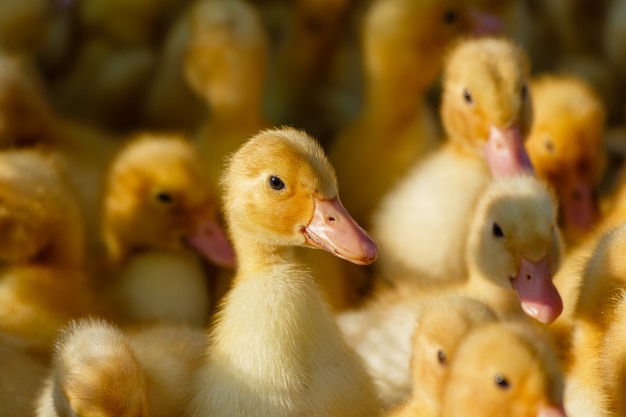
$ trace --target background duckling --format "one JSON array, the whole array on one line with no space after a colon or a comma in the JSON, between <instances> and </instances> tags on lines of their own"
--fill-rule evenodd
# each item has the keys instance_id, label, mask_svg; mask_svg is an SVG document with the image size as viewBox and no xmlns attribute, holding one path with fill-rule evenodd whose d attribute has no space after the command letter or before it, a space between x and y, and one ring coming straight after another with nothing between
<instances>
[{"instance_id":1,"label":"background duckling","mask_svg":"<svg viewBox=\"0 0 626 417\"><path fill-rule=\"evenodd\" d=\"M545 335L530 326L511 322L486 323L471 331L456 350L455 357L451 363L444 391L441 417L464 416L491 416L534 417L538 416L565 417L563 409L563 396L564 384L562 372L552 346L544 339Z\"/></svg>"},{"instance_id":2,"label":"background duckling","mask_svg":"<svg viewBox=\"0 0 626 417\"><path fill-rule=\"evenodd\" d=\"M426 92L435 82L443 67L444 53L453 41L465 34L469 34L478 24L472 21L470 10L465 2L424 0L420 1L394 0L380 0L371 3L364 17L362 32L362 42L364 73L365 80L363 106L355 120L342 128L330 147L330 157L336 167L344 202L359 223L368 226L371 214L387 191L402 177L414 162L436 148L441 140L439 123L426 100ZM370 169L374 163L378 169Z\"/></svg>"},{"instance_id":3,"label":"background duckling","mask_svg":"<svg viewBox=\"0 0 626 417\"><path fill-rule=\"evenodd\" d=\"M388 414L389 417L428 416L438 416L440 404L445 382L450 364L454 361L455 351L466 335L474 328L484 323L491 322L497 319L495 312L485 304L475 299L456 295L435 297L425 302L420 311L412 338L410 369L411 385L411 393L407 401Z\"/></svg>"},{"instance_id":4,"label":"background duckling","mask_svg":"<svg viewBox=\"0 0 626 417\"><path fill-rule=\"evenodd\" d=\"M379 403L373 383L357 356L346 344L312 276L292 259L291 246L304 246L324 249L346 260L363 265L373 262L377 254L377 245L352 219L339 201L334 171L319 145L303 132L288 128L260 132L243 145L230 159L222 179L225 217L238 260L238 267L231 290L226 296L210 334L211 345L194 380L192 399L187 410L187 414L200 416L216 414L274 416L330 414L340 416L355 415L379 415Z\"/></svg>"},{"instance_id":5,"label":"background duckling","mask_svg":"<svg viewBox=\"0 0 626 417\"><path fill-rule=\"evenodd\" d=\"M605 110L597 95L586 82L576 76L544 76L533 80L531 85L534 110L534 120L526 145L529 154L538 176L546 179L554 189L559 198L561 213L560 223L569 242L574 243L591 231L599 219L597 195L606 162L606 153L604 143L604 131L606 120Z\"/></svg>"},{"instance_id":6,"label":"background duckling","mask_svg":"<svg viewBox=\"0 0 626 417\"><path fill-rule=\"evenodd\" d=\"M195 4L190 13L190 38L184 62L184 71L191 88L198 96L203 98L211 111L197 135L199 157L211 183L216 189L226 156L232 153L248 138L269 125L262 112L262 103L268 68L268 50L267 37L256 9L245 1L204 0Z\"/></svg>"},{"instance_id":7,"label":"background duckling","mask_svg":"<svg viewBox=\"0 0 626 417\"><path fill-rule=\"evenodd\" d=\"M84 240L81 214L74 197L54 164L42 154L34 151L16 151L0 152L0 228L3 238L0 244L0 330L28 341L32 347L45 355L56 336L57 329L71 319L86 314L95 308L84 270Z\"/></svg>"},{"instance_id":8,"label":"background duckling","mask_svg":"<svg viewBox=\"0 0 626 417\"><path fill-rule=\"evenodd\" d=\"M450 283L467 275L462 259L471 209L477 198L492 176L504 176L529 169L529 161L523 145L523 139L530 128L531 116L530 94L527 87L529 67L525 54L506 39L482 38L459 42L449 55L446 64L441 112L448 139L446 144L423 161L418 161L386 195L373 217L373 232L381 246L381 258L376 265L384 279L392 281L402 279L417 280L424 285Z\"/></svg>"},{"instance_id":9,"label":"background duckling","mask_svg":"<svg viewBox=\"0 0 626 417\"><path fill-rule=\"evenodd\" d=\"M202 331L183 326L162 325L128 329L124 331L100 319L84 319L73 323L65 329L57 342L52 371L46 381L45 387L38 399L37 417L74 415L95 416L146 416L165 417L181 413L189 391L189 383L193 372L200 363L205 347L205 338Z\"/></svg>"},{"instance_id":10,"label":"background duckling","mask_svg":"<svg viewBox=\"0 0 626 417\"><path fill-rule=\"evenodd\" d=\"M200 164L191 145L180 137L145 134L138 137L121 150L111 167L108 180L103 222L103 232L116 277L111 283L103 282L112 311L118 320L130 322L138 320L170 320L202 325L209 319L210 304L208 282L199 259L187 249L194 249L215 264L225 267L234 267L234 254L217 218L215 197L203 176Z\"/></svg>"},{"instance_id":11,"label":"background duckling","mask_svg":"<svg viewBox=\"0 0 626 417\"><path fill-rule=\"evenodd\" d=\"M149 406L146 379L126 338L120 330L106 323L93 320L86 320L73 323L66 329L57 341L52 363L52 372L38 401L36 413L38 417L55 417L75 415L85 416L134 417L145 417L152 415Z\"/></svg>"}]
</instances>

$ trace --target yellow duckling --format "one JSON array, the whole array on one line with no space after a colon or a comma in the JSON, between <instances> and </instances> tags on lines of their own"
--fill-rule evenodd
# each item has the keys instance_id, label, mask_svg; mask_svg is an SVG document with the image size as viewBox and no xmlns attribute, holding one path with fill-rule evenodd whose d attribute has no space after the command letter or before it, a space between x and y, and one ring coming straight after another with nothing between
<instances>
[{"instance_id":1,"label":"yellow duckling","mask_svg":"<svg viewBox=\"0 0 626 417\"><path fill-rule=\"evenodd\" d=\"M220 266L233 267L235 262L232 248L220 226L216 210L216 200L203 176L200 164L192 146L181 137L144 134L132 141L120 151L111 167L108 179L103 222L104 234L110 258L114 264L116 279L109 284L107 299L117 320L125 322L160 320L183 322L198 325L204 325L209 318L210 306L208 282L199 259L186 248L195 249L210 261Z\"/></svg>"},{"instance_id":2,"label":"yellow duckling","mask_svg":"<svg viewBox=\"0 0 626 417\"><path fill-rule=\"evenodd\" d=\"M58 328L70 320L94 310L93 302L84 273L84 240L81 214L74 197L54 164L45 156L34 151L5 151L0 154L0 228L3 237L0 243L0 331L26 340L35 349L46 354L56 335Z\"/></svg>"},{"instance_id":3,"label":"yellow duckling","mask_svg":"<svg viewBox=\"0 0 626 417\"><path fill-rule=\"evenodd\" d=\"M544 334L525 324L508 322L498 322L482 325L470 332L457 349L449 370L444 392L440 417L479 416L493 417L498 416L523 417L565 417L563 406L563 396L564 384L562 372L552 346L545 339Z\"/></svg>"},{"instance_id":4,"label":"yellow duckling","mask_svg":"<svg viewBox=\"0 0 626 417\"><path fill-rule=\"evenodd\" d=\"M379 415L380 406L373 383L356 354L348 347L311 275L292 259L292 246L305 246L323 249L351 262L362 265L372 263L377 255L377 246L370 236L359 227L340 203L334 171L319 145L303 132L288 128L264 131L250 139L232 156L222 179L225 216L238 259L238 267L232 289L227 295L210 334L211 345L194 379L192 397L187 410L188 415L246 415L269 416L315 415L356 416Z\"/></svg>"},{"instance_id":5,"label":"yellow duckling","mask_svg":"<svg viewBox=\"0 0 626 417\"><path fill-rule=\"evenodd\" d=\"M200 159L212 185L217 186L222 170L225 157L233 152L247 139L263 128L269 127L262 114L262 103L266 80L268 61L268 43L261 20L255 8L244 0L203 0L195 4L189 13L190 29L190 37L184 61L184 71L188 82L194 92L206 102L210 110L210 115L198 133L198 148Z\"/></svg>"},{"instance_id":6,"label":"yellow duckling","mask_svg":"<svg viewBox=\"0 0 626 417\"><path fill-rule=\"evenodd\" d=\"M449 55L446 64L441 112L448 139L447 143L429 157L415 164L407 173L386 195L373 217L373 231L381 246L381 259L376 265L386 280L417 280L424 285L450 283L467 275L462 259L471 209L491 177L505 176L532 169L522 141L530 129L531 117L530 93L527 86L529 69L525 54L506 39L481 38L459 42Z\"/></svg>"},{"instance_id":7,"label":"yellow duckling","mask_svg":"<svg viewBox=\"0 0 626 417\"><path fill-rule=\"evenodd\" d=\"M429 299L421 308L412 339L410 374L412 382L412 392L408 401L389 413L388 417L429 416L438 416L445 381L451 364L454 360L457 347L471 330L484 323L491 322L496 320L495 312L482 302L468 297L452 295Z\"/></svg>"},{"instance_id":8,"label":"yellow duckling","mask_svg":"<svg viewBox=\"0 0 626 417\"><path fill-rule=\"evenodd\" d=\"M79 415L87 417L137 417L146 416L163 417L180 414L189 391L189 385L193 372L200 363L205 348L203 331L186 327L165 325L127 330L126 332L102 320L85 319L73 323L65 329L56 344L52 370L37 401L37 417L57 417L69 415Z\"/></svg>"},{"instance_id":9,"label":"yellow duckling","mask_svg":"<svg viewBox=\"0 0 626 417\"><path fill-rule=\"evenodd\" d=\"M356 119L340 131L330 150L331 160L336 167L344 202L359 223L367 226L371 221L371 213L379 204L384 195L403 177L414 162L436 148L441 141L439 123L426 100L426 91L434 84L442 69L445 53L450 45L461 36L479 28L480 24L465 2L428 0L424 1L398 0L378 0L371 4L365 15L362 36L365 79L364 107Z\"/></svg>"},{"instance_id":10,"label":"yellow duckling","mask_svg":"<svg viewBox=\"0 0 626 417\"><path fill-rule=\"evenodd\" d=\"M546 179L555 190L559 199L561 212L561 220L566 238L574 242L591 231L599 219L598 204L596 200L597 188L602 177L606 161L606 154L604 145L605 111L597 95L585 81L574 76L545 76L535 80L531 83L534 111L534 120L526 145L532 162L538 176Z\"/></svg>"}]
</instances>

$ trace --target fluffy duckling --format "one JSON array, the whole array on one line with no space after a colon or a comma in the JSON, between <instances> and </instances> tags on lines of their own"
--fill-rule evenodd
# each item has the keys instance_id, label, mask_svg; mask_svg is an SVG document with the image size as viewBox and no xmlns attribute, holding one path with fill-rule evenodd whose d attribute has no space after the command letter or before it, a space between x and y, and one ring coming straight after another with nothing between
<instances>
[{"instance_id":1,"label":"fluffy duckling","mask_svg":"<svg viewBox=\"0 0 626 417\"><path fill-rule=\"evenodd\" d=\"M53 371L38 402L37 417L51 417L77 415L84 416L111 416L146 417L150 415L146 380L137 360L125 337L120 330L107 324L87 321L72 324L62 335L57 342L52 364Z\"/></svg>"},{"instance_id":2,"label":"fluffy duckling","mask_svg":"<svg viewBox=\"0 0 626 417\"><path fill-rule=\"evenodd\" d=\"M624 349L626 337L626 328L625 324L626 316L626 292L622 291L619 295L614 296L610 302L615 304L606 332L603 337L598 371L602 385L606 401L606 408L608 411L608 415L617 416L626 414L626 400L622 394L626 383L626 350Z\"/></svg>"},{"instance_id":3,"label":"fluffy duckling","mask_svg":"<svg viewBox=\"0 0 626 417\"><path fill-rule=\"evenodd\" d=\"M523 144L523 139L530 128L531 110L530 94L527 85L529 68L525 54L506 39L482 38L459 42L449 55L446 64L441 112L448 139L447 143L429 157L415 164L399 182L389 191L374 214L373 230L382 248L380 261L376 264L386 280L418 280L425 285L448 283L467 275L462 259L471 208L491 177L505 176L532 169Z\"/></svg>"},{"instance_id":4,"label":"fluffy duckling","mask_svg":"<svg viewBox=\"0 0 626 417\"><path fill-rule=\"evenodd\" d=\"M542 333L535 331L533 327L519 323L505 322L497 322L483 325L470 332L457 349L449 370L443 397L441 417L473 416L550 417L565 417L563 406L563 396L564 384L562 372L552 346L545 339Z\"/></svg>"},{"instance_id":5,"label":"fluffy duckling","mask_svg":"<svg viewBox=\"0 0 626 417\"><path fill-rule=\"evenodd\" d=\"M441 140L441 135L437 120L426 100L427 89L432 86L443 68L444 54L451 43L463 35L480 28L479 19L472 19L473 14L465 2L428 0L424 1L396 0L379 0L371 4L364 18L362 38L365 79L364 107L356 118L339 133L330 150L331 160L336 167L345 205L360 224L369 225L372 212L382 198L416 160L434 150ZM371 170L373 163L378 167ZM359 184L369 184L365 188Z\"/></svg>"},{"instance_id":6,"label":"fluffy duckling","mask_svg":"<svg viewBox=\"0 0 626 417\"><path fill-rule=\"evenodd\" d=\"M103 223L104 233L109 255L117 271L116 278L109 289L107 298L117 319L126 322L150 320L170 320L203 326L208 318L210 305L208 284L199 259L186 249L191 247L218 266L233 267L235 262L232 248L220 225L212 192L203 176L200 164L192 146L181 137L146 135L138 137L121 150L111 167L107 187Z\"/></svg>"},{"instance_id":7,"label":"fluffy duckling","mask_svg":"<svg viewBox=\"0 0 626 417\"><path fill-rule=\"evenodd\" d=\"M372 263L377 255L377 244L354 221L340 203L334 171L318 143L303 132L288 128L264 131L250 139L231 157L222 179L225 216L238 259L238 268L231 291L227 295L210 334L211 345L194 381L192 398L187 411L187 415L248 415L271 416L312 415L378 415L380 406L374 386L360 360L346 344L328 307L309 273L292 259L291 246L305 246L323 249L351 262L362 265Z\"/></svg>"},{"instance_id":8,"label":"fluffy duckling","mask_svg":"<svg viewBox=\"0 0 626 417\"><path fill-rule=\"evenodd\" d=\"M25 339L36 349L45 354L56 336L57 329L71 319L85 314L93 309L93 302L83 270L84 254L83 226L80 212L74 197L55 165L42 154L34 151L4 151L0 156L0 229L3 237L0 246L0 331Z\"/></svg>"},{"instance_id":9,"label":"fluffy duckling","mask_svg":"<svg viewBox=\"0 0 626 417\"><path fill-rule=\"evenodd\" d=\"M388 414L389 417L428 416L438 416L442 393L449 368L454 359L456 349L466 335L476 326L497 320L495 312L482 302L468 297L453 295L451 296L436 297L425 302L420 311L412 338L410 369L412 384L412 392L408 401Z\"/></svg>"},{"instance_id":10,"label":"fluffy duckling","mask_svg":"<svg viewBox=\"0 0 626 417\"><path fill-rule=\"evenodd\" d=\"M37 417L53 417L74 415L89 416L127 416L131 417L148 416L162 417L179 414L185 401L192 373L199 364L205 347L203 332L186 327L164 325L130 330L123 332L118 328L102 320L86 319L74 323L66 329L57 341L52 371L38 400Z\"/></svg>"},{"instance_id":11,"label":"fluffy duckling","mask_svg":"<svg viewBox=\"0 0 626 417\"><path fill-rule=\"evenodd\" d=\"M531 85L534 110L534 120L526 145L533 165L538 175L547 180L557 193L560 202L561 220L566 238L573 241L592 230L599 218L596 191L603 174L606 158L603 141L606 115L602 105L596 94L586 82L574 76L545 76L532 81Z\"/></svg>"},{"instance_id":12,"label":"fluffy duckling","mask_svg":"<svg viewBox=\"0 0 626 417\"><path fill-rule=\"evenodd\" d=\"M262 115L262 100L265 86L268 61L268 44L262 23L255 8L245 1L203 0L194 5L189 14L190 24L190 38L184 62L184 71L188 82L195 93L206 101L210 109L210 116L198 134L200 158L210 180L217 188L225 157L233 152L247 139L268 125Z\"/></svg>"}]
</instances>

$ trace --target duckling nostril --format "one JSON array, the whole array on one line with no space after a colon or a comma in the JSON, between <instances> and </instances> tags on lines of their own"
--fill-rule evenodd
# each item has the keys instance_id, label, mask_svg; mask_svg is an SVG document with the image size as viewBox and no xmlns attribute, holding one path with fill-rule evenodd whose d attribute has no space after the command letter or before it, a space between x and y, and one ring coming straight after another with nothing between
<instances>
[{"instance_id":1,"label":"duckling nostril","mask_svg":"<svg viewBox=\"0 0 626 417\"><path fill-rule=\"evenodd\" d=\"M530 274L529 273L527 276L526 274L526 278L529 282L532 278Z\"/></svg>"},{"instance_id":2,"label":"duckling nostril","mask_svg":"<svg viewBox=\"0 0 626 417\"><path fill-rule=\"evenodd\" d=\"M336 218L332 216L329 216L328 219L329 222L335 222L336 220Z\"/></svg>"}]
</instances>

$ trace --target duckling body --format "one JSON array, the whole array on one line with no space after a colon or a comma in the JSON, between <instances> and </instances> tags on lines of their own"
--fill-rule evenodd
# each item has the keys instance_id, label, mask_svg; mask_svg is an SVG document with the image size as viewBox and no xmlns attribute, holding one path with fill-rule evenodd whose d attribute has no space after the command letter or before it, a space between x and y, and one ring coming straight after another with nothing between
<instances>
[{"instance_id":1,"label":"duckling body","mask_svg":"<svg viewBox=\"0 0 626 417\"><path fill-rule=\"evenodd\" d=\"M302 132L287 128L262 132L245 143L230 160L223 177L225 215L238 260L238 268L231 291L227 294L211 333L211 344L204 362L194 379L193 394L186 415L232 415L285 416L330 414L335 415L377 415L380 410L373 384L358 358L345 342L321 294L306 269L292 261L291 246L298 245L319 247L358 264L367 264L375 259L377 250L373 241L349 216L338 200L334 172L318 144ZM318 222L324 222L326 230L318 229ZM335 240L336 232L343 236Z\"/></svg>"},{"instance_id":2,"label":"duckling body","mask_svg":"<svg viewBox=\"0 0 626 417\"><path fill-rule=\"evenodd\" d=\"M386 280L406 279L428 284L442 285L453 283L467 275L462 261L464 242L472 205L492 176L499 177L530 170L528 157L523 147L523 139L530 126L531 106L527 88L528 69L525 56L508 41L490 38L462 41L451 51L447 61L442 107L442 117L449 142L426 159L417 163L398 184L389 191L374 215L373 230L383 249L378 268Z\"/></svg>"}]
</instances>

